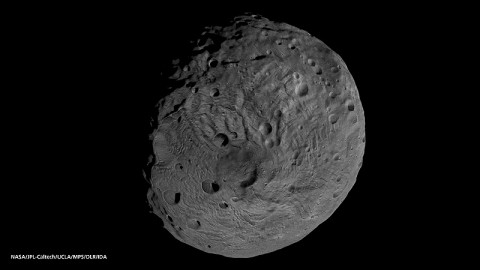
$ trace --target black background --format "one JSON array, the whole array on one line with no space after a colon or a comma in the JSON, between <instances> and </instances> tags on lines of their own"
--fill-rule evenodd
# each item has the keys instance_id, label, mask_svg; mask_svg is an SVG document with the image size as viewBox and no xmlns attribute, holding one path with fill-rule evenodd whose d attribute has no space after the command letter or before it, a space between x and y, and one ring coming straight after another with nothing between
<instances>
[{"instance_id":1,"label":"black background","mask_svg":"<svg viewBox=\"0 0 480 270\"><path fill-rule=\"evenodd\" d=\"M3 101L11 106L6 115L11 126L5 133L11 138L5 141L8 156L5 180L9 185L5 192L7 251L3 256L11 263L53 263L9 260L10 254L107 254L108 261L54 261L67 264L86 263L100 264L147 263L163 267L170 265L181 267L191 262L213 267L224 262L242 264L268 262L273 265L294 262L298 265L316 263L320 266L329 263L339 266L346 263L401 263L420 256L427 230L413 221L408 201L417 195L404 186L402 172L398 172L398 162L392 160L392 151L397 161L402 157L403 141L392 142L399 132L393 107L397 104L394 98L403 98L417 78L404 75L405 68L416 65L411 46L419 53L424 49L420 40L431 34L432 25L413 9L394 6L300 5L294 2L262 8L225 1L220 6L207 4L152 7L111 6L107 7L86 6L24 7L16 10L6 26L11 35L9 56L13 58L9 73L13 82L8 91L12 97ZM365 112L367 140L363 165L354 187L335 213L304 240L276 252L247 260L235 260L205 253L177 241L164 229L161 220L149 211L146 195L148 184L143 178L142 171L147 162L151 110L161 96L166 94L158 75L169 66L173 57L188 53L188 41L200 34L203 26L223 24L246 11L257 13L275 21L285 22L304 30L323 41L342 57L354 77Z\"/></svg>"}]
</instances>

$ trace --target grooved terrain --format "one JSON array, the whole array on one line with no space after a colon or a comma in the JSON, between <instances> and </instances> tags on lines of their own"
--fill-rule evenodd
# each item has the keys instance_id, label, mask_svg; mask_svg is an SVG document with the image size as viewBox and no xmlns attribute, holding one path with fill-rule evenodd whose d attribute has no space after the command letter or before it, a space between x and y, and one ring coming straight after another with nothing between
<instances>
[{"instance_id":1,"label":"grooved terrain","mask_svg":"<svg viewBox=\"0 0 480 270\"><path fill-rule=\"evenodd\" d=\"M251 257L274 251L300 240L330 216L344 199L354 183L361 164L365 142L364 115L355 83L343 60L324 43L304 31L284 23L276 23L257 15L247 15L234 18L231 27L208 27L196 42L193 54L188 63L174 62L178 70L171 76L172 92L158 103L158 125L151 137L155 154L150 173L151 188L147 196L154 212L163 219L165 226L177 239L202 250L230 257Z\"/></svg>"}]
</instances>

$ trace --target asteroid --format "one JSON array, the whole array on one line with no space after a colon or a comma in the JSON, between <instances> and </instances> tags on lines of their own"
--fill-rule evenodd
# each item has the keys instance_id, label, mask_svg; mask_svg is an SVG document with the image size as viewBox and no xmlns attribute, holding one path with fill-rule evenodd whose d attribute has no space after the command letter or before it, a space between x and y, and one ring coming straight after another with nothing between
<instances>
[{"instance_id":1,"label":"asteroid","mask_svg":"<svg viewBox=\"0 0 480 270\"><path fill-rule=\"evenodd\" d=\"M176 239L203 251L228 257L248 258L276 251L301 240L329 218L344 200L354 184L361 166L365 145L365 120L358 90L351 74L343 60L325 44L305 31L285 23L273 22L259 15L246 14L235 18L226 26L208 26L192 44L192 50L185 52L185 57L173 62L165 88L170 90L159 102L155 112L154 131L150 134L153 160L148 164L150 189L147 195L152 211L162 219L165 227Z\"/></svg>"}]
</instances>

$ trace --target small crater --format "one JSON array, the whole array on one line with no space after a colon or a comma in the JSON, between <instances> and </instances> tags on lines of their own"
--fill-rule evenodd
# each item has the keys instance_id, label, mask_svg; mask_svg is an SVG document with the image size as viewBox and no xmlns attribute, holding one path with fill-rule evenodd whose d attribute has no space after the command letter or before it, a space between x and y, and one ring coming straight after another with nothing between
<instances>
[{"instance_id":1,"label":"small crater","mask_svg":"<svg viewBox=\"0 0 480 270\"><path fill-rule=\"evenodd\" d=\"M209 67L213 68L217 66L218 65L218 61L215 59L211 59L213 60L210 60L208 64L209 66Z\"/></svg>"},{"instance_id":2,"label":"small crater","mask_svg":"<svg viewBox=\"0 0 480 270\"><path fill-rule=\"evenodd\" d=\"M300 78L300 74L298 72L294 72L293 75L293 76L295 80L299 80Z\"/></svg>"},{"instance_id":3,"label":"small crater","mask_svg":"<svg viewBox=\"0 0 480 270\"><path fill-rule=\"evenodd\" d=\"M280 110L276 110L274 114L274 115L276 118L280 118L282 115L282 111Z\"/></svg>"},{"instance_id":4,"label":"small crater","mask_svg":"<svg viewBox=\"0 0 480 270\"><path fill-rule=\"evenodd\" d=\"M223 209L225 209L229 207L227 203L223 201L219 203L219 207Z\"/></svg>"},{"instance_id":5,"label":"small crater","mask_svg":"<svg viewBox=\"0 0 480 270\"><path fill-rule=\"evenodd\" d=\"M175 192L171 190L168 190L163 193L163 197L165 202L170 205L174 205L178 204L178 201L176 199L177 196Z\"/></svg>"},{"instance_id":6,"label":"small crater","mask_svg":"<svg viewBox=\"0 0 480 270\"><path fill-rule=\"evenodd\" d=\"M189 219L187 222L187 227L193 230L198 230L201 226L201 224L199 220L195 219Z\"/></svg>"},{"instance_id":7,"label":"small crater","mask_svg":"<svg viewBox=\"0 0 480 270\"><path fill-rule=\"evenodd\" d=\"M183 166L181 163L177 163L175 166L175 170L180 171L182 171L184 167Z\"/></svg>"},{"instance_id":8,"label":"small crater","mask_svg":"<svg viewBox=\"0 0 480 270\"><path fill-rule=\"evenodd\" d=\"M340 192L334 192L333 194L333 198L337 198L340 194Z\"/></svg>"},{"instance_id":9,"label":"small crater","mask_svg":"<svg viewBox=\"0 0 480 270\"><path fill-rule=\"evenodd\" d=\"M339 67L337 66L335 66L331 68L331 72L334 73L338 73L339 71Z\"/></svg>"},{"instance_id":10,"label":"small crater","mask_svg":"<svg viewBox=\"0 0 480 270\"><path fill-rule=\"evenodd\" d=\"M281 140L278 136L275 141L275 145L278 146L281 144Z\"/></svg>"},{"instance_id":11,"label":"small crater","mask_svg":"<svg viewBox=\"0 0 480 270\"><path fill-rule=\"evenodd\" d=\"M210 95L213 97L217 97L221 94L220 93L218 88L212 88L210 92Z\"/></svg>"},{"instance_id":12,"label":"small crater","mask_svg":"<svg viewBox=\"0 0 480 270\"><path fill-rule=\"evenodd\" d=\"M294 50L296 48L294 44L290 43L288 46L289 49Z\"/></svg>"},{"instance_id":13,"label":"small crater","mask_svg":"<svg viewBox=\"0 0 480 270\"><path fill-rule=\"evenodd\" d=\"M265 136L271 133L272 132L272 128L271 124L267 123L262 123L261 125L260 123L259 131Z\"/></svg>"},{"instance_id":14,"label":"small crater","mask_svg":"<svg viewBox=\"0 0 480 270\"><path fill-rule=\"evenodd\" d=\"M335 91L331 91L329 94L329 96L331 99L335 99L339 94L339 93Z\"/></svg>"},{"instance_id":15,"label":"small crater","mask_svg":"<svg viewBox=\"0 0 480 270\"><path fill-rule=\"evenodd\" d=\"M283 44L282 40L277 40L274 42L278 45L282 45Z\"/></svg>"},{"instance_id":16,"label":"small crater","mask_svg":"<svg viewBox=\"0 0 480 270\"><path fill-rule=\"evenodd\" d=\"M298 96L302 97L308 94L308 85L304 83L298 86L297 87L295 91L295 92Z\"/></svg>"},{"instance_id":17,"label":"small crater","mask_svg":"<svg viewBox=\"0 0 480 270\"><path fill-rule=\"evenodd\" d=\"M219 133L215 135L214 140L214 144L218 147L224 147L228 145L229 143L229 139L227 135L223 133Z\"/></svg>"},{"instance_id":18,"label":"small crater","mask_svg":"<svg viewBox=\"0 0 480 270\"><path fill-rule=\"evenodd\" d=\"M202 182L201 185L203 191L208 194L212 194L215 193L215 192L212 187L212 181L208 180L206 180Z\"/></svg>"},{"instance_id":19,"label":"small crater","mask_svg":"<svg viewBox=\"0 0 480 270\"><path fill-rule=\"evenodd\" d=\"M328 119L329 121L332 125L336 123L338 120L338 115L336 114L332 114L330 115L329 115Z\"/></svg>"},{"instance_id":20,"label":"small crater","mask_svg":"<svg viewBox=\"0 0 480 270\"><path fill-rule=\"evenodd\" d=\"M273 140L269 138L270 139L266 139L264 143L265 145L266 146L264 147L271 148L274 146L274 142Z\"/></svg>"},{"instance_id":21,"label":"small crater","mask_svg":"<svg viewBox=\"0 0 480 270\"><path fill-rule=\"evenodd\" d=\"M352 112L353 110L354 112L355 107L353 102L349 101L348 103L347 101L347 105L346 103L348 111Z\"/></svg>"},{"instance_id":22,"label":"small crater","mask_svg":"<svg viewBox=\"0 0 480 270\"><path fill-rule=\"evenodd\" d=\"M307 61L308 65L312 66L312 67L316 65L315 61L311 59L308 59Z\"/></svg>"}]
</instances>

